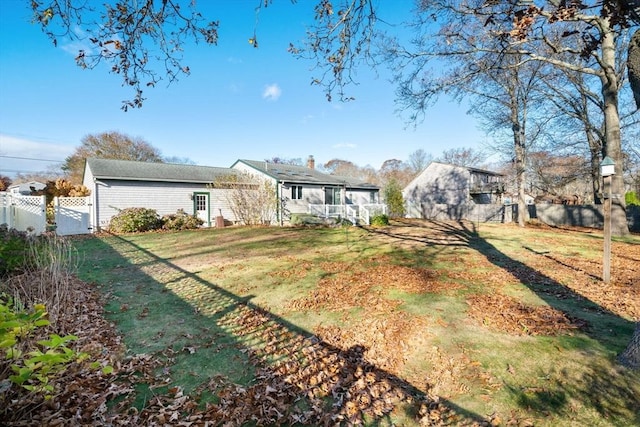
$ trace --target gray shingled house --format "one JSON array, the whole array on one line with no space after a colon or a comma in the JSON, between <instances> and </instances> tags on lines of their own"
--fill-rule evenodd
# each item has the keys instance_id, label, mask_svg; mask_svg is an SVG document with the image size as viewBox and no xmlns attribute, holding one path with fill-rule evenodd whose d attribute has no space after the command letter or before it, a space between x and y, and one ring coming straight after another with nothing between
<instances>
[{"instance_id":1,"label":"gray shingled house","mask_svg":"<svg viewBox=\"0 0 640 427\"><path fill-rule=\"evenodd\" d=\"M195 214L204 221L205 226L213 225L216 217L221 215L227 219L232 220L233 216L223 189L208 188L215 180L238 172L229 168L212 167L180 164L157 163L91 158L86 161L83 184L90 189L92 202L91 223L92 230L96 231L107 227L112 217L124 208L143 207L154 209L161 215L176 213L180 209L190 214Z\"/></svg>"}]
</instances>

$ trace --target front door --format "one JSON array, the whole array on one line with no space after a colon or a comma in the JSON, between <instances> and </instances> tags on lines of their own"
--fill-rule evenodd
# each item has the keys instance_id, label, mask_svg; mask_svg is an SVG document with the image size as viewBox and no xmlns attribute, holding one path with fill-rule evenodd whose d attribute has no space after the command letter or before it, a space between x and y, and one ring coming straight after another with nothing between
<instances>
[{"instance_id":1,"label":"front door","mask_svg":"<svg viewBox=\"0 0 640 427\"><path fill-rule=\"evenodd\" d=\"M204 221L204 226L210 226L210 212L209 193L194 193L194 207L195 213L197 217Z\"/></svg>"}]
</instances>

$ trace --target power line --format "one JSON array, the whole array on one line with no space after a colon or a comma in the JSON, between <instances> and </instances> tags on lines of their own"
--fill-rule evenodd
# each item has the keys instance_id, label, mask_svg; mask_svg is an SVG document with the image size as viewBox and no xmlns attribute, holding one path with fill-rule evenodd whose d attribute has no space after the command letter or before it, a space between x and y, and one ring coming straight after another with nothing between
<instances>
[{"instance_id":1,"label":"power line","mask_svg":"<svg viewBox=\"0 0 640 427\"><path fill-rule=\"evenodd\" d=\"M41 159L35 158L23 157L13 156L0 155L0 157L5 158L15 159L26 160L36 161L53 162L63 162L64 160Z\"/></svg>"},{"instance_id":2,"label":"power line","mask_svg":"<svg viewBox=\"0 0 640 427\"><path fill-rule=\"evenodd\" d=\"M45 174L49 173L49 171L41 170L24 170L8 169L0 168L0 173L19 173L21 174L26 173L41 174L41 173Z\"/></svg>"}]
</instances>

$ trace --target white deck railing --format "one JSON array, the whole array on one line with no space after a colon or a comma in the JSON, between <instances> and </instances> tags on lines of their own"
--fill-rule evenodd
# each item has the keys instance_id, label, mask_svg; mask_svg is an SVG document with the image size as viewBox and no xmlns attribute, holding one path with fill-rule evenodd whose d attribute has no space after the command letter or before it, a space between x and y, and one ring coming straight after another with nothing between
<instances>
[{"instance_id":1,"label":"white deck railing","mask_svg":"<svg viewBox=\"0 0 640 427\"><path fill-rule=\"evenodd\" d=\"M309 214L325 218L337 218L342 217L347 219L354 224L362 224L369 225L371 216L387 213L387 206L383 204L374 204L356 205L352 204L340 205L310 204L308 207Z\"/></svg>"}]
</instances>

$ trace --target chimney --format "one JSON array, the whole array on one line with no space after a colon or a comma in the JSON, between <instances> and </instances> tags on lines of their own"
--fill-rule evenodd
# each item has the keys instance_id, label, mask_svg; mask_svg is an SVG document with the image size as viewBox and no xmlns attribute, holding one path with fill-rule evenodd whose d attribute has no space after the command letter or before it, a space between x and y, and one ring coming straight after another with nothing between
<instances>
[{"instance_id":1,"label":"chimney","mask_svg":"<svg viewBox=\"0 0 640 427\"><path fill-rule=\"evenodd\" d=\"M313 156L314 155L309 155L309 157L307 159L307 168L311 169L315 169L315 160Z\"/></svg>"}]
</instances>

